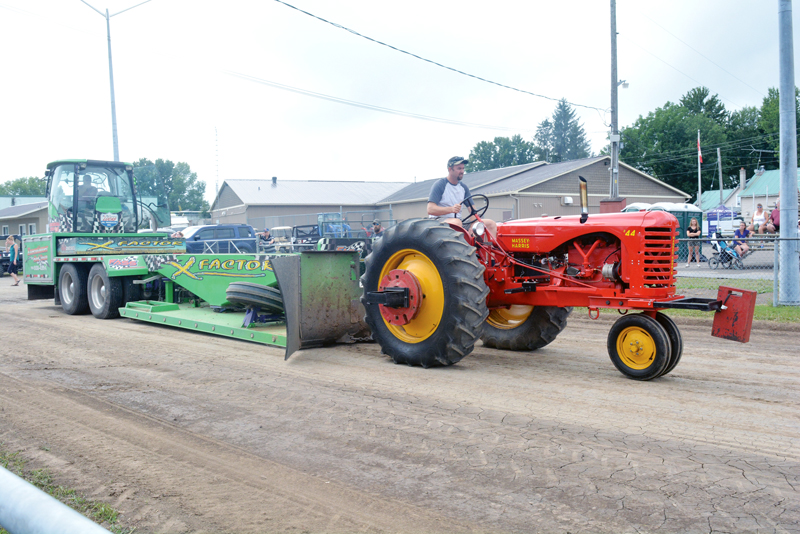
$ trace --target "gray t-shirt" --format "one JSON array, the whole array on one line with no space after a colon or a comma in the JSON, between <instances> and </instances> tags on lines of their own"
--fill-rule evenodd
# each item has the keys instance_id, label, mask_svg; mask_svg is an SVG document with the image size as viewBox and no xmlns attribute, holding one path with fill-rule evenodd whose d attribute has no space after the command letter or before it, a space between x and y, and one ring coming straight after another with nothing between
<instances>
[{"instance_id":1,"label":"gray t-shirt","mask_svg":"<svg viewBox=\"0 0 800 534\"><path fill-rule=\"evenodd\" d=\"M464 203L464 199L470 196L469 188L462 181L455 185L451 184L447 178L442 178L434 183L431 189L428 202L432 202L442 207L449 207ZM438 216L429 215L429 218L452 217L459 217L460 213L455 213ZM473 207L472 199L467 199L466 205Z\"/></svg>"}]
</instances>

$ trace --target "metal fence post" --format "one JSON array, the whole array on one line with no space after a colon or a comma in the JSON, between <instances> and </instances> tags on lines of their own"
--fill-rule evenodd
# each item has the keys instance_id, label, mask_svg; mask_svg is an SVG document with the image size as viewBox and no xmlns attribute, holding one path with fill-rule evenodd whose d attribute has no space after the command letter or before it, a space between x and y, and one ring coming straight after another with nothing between
<instances>
[{"instance_id":1,"label":"metal fence post","mask_svg":"<svg viewBox=\"0 0 800 534\"><path fill-rule=\"evenodd\" d=\"M780 263L780 246L781 242L780 239L776 239L774 247L774 267L773 290L773 307L777 307L779 302L779 291L780 287L779 283Z\"/></svg>"},{"instance_id":2,"label":"metal fence post","mask_svg":"<svg viewBox=\"0 0 800 534\"><path fill-rule=\"evenodd\" d=\"M11 534L49 534L57 532L61 534L110 534L107 530L0 466L0 524Z\"/></svg>"}]
</instances>

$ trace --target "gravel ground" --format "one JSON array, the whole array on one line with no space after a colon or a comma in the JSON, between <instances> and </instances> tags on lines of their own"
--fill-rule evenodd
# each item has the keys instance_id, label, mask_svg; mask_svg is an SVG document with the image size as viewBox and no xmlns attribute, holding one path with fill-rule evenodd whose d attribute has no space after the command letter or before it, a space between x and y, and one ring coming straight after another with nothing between
<instances>
[{"instance_id":1,"label":"gravel ground","mask_svg":"<svg viewBox=\"0 0 800 534\"><path fill-rule=\"evenodd\" d=\"M574 316L556 342L534 353L510 353L481 347L454 367L426 370L391 364L374 343L301 351L285 363L279 349L126 320L100 321L90 316L68 316L48 301L25 301L25 287L9 287L6 277L0 285L0 319L6 331L0 353L0 440L9 451L21 450L32 467L47 467L59 483L121 509L120 523L142 532L615 532L800 532L800 364L796 326L755 324L750 343L743 345L710 337L710 319L678 319L685 345L683 360L670 375L644 384L626 379L610 364L605 338L616 314L606 313L597 322Z\"/></svg>"}]
</instances>

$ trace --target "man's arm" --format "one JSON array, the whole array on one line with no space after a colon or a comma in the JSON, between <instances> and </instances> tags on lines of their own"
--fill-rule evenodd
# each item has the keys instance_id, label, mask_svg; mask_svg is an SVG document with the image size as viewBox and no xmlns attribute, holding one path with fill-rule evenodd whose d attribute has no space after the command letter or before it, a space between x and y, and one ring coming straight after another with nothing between
<instances>
[{"instance_id":1,"label":"man's arm","mask_svg":"<svg viewBox=\"0 0 800 534\"><path fill-rule=\"evenodd\" d=\"M459 213L461 208L461 204L454 206L443 207L433 202L429 201L427 205L427 211L428 215L441 216L450 215L454 217Z\"/></svg>"}]
</instances>

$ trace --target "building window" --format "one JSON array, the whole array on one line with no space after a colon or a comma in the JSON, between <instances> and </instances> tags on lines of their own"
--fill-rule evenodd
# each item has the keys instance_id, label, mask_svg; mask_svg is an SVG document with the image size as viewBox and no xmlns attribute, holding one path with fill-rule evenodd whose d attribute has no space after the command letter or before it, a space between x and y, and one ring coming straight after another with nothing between
<instances>
[{"instance_id":1,"label":"building window","mask_svg":"<svg viewBox=\"0 0 800 534\"><path fill-rule=\"evenodd\" d=\"M3 225L2 228L2 235L8 235L9 233L9 228L7 225Z\"/></svg>"},{"instance_id":2,"label":"building window","mask_svg":"<svg viewBox=\"0 0 800 534\"><path fill-rule=\"evenodd\" d=\"M29 235L34 235L37 233L36 230L36 224L34 223L30 223L28 226L28 231Z\"/></svg>"},{"instance_id":3,"label":"building window","mask_svg":"<svg viewBox=\"0 0 800 534\"><path fill-rule=\"evenodd\" d=\"M19 235L21 236L25 235L25 226L24 224L20 224L19 227Z\"/></svg>"}]
</instances>

